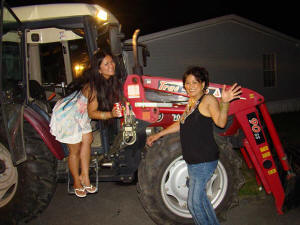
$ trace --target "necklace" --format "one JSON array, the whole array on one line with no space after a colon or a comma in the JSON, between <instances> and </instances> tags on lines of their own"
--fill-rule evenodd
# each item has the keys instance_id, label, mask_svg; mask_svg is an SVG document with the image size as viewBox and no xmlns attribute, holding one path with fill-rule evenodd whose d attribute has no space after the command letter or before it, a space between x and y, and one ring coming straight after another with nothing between
<instances>
[{"instance_id":1,"label":"necklace","mask_svg":"<svg viewBox=\"0 0 300 225\"><path fill-rule=\"evenodd\" d=\"M188 105L186 109L182 115L180 119L180 123L183 124L184 124L185 120L188 116L192 114L199 104L201 100L204 95L201 95L197 100L193 99L190 99L189 103L188 101Z\"/></svg>"},{"instance_id":2,"label":"necklace","mask_svg":"<svg viewBox=\"0 0 300 225\"><path fill-rule=\"evenodd\" d=\"M193 103L188 103L188 107L187 108L182 115L180 119L180 123L184 124L185 120L189 115L193 113L193 112L196 108L197 105L198 107L199 101L198 99L196 103L192 102Z\"/></svg>"}]
</instances>

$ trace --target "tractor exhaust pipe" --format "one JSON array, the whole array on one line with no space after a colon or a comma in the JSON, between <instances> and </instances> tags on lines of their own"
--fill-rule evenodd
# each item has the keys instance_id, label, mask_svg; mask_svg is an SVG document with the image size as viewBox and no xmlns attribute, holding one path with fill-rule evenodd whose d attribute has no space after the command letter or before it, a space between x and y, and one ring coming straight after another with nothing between
<instances>
[{"instance_id":1,"label":"tractor exhaust pipe","mask_svg":"<svg viewBox=\"0 0 300 225\"><path fill-rule=\"evenodd\" d=\"M133 73L138 75L142 75L143 73L143 69L139 62L138 51L138 41L137 41L140 30L139 29L135 30L135 31L133 35L132 42L133 50L134 60Z\"/></svg>"}]
</instances>

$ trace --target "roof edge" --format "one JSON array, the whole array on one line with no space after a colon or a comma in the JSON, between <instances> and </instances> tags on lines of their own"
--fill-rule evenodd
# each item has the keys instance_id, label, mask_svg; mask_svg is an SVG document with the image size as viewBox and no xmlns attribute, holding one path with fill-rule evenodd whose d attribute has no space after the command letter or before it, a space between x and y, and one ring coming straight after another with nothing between
<instances>
[{"instance_id":1,"label":"roof edge","mask_svg":"<svg viewBox=\"0 0 300 225\"><path fill-rule=\"evenodd\" d=\"M49 4L44 4L30 5L24 6L12 7L12 9L17 16L21 22L28 21L33 21L46 20L70 17L77 16L96 16L100 9L104 10L108 13L109 17L109 22L114 23L119 23L116 17L108 10L99 5L95 4L81 3L53 3Z\"/></svg>"},{"instance_id":2,"label":"roof edge","mask_svg":"<svg viewBox=\"0 0 300 225\"><path fill-rule=\"evenodd\" d=\"M146 42L171 36L177 35L180 33L188 32L192 30L206 27L211 26L230 21L243 25L267 34L270 35L275 36L281 39L283 39L300 44L300 40L291 36L285 34L276 30L255 22L235 14L229 14L227 15L226 15L198 22L177 27L145 35L141 35L139 38L140 43L141 42ZM127 40L127 42L129 41L131 40Z\"/></svg>"}]
</instances>

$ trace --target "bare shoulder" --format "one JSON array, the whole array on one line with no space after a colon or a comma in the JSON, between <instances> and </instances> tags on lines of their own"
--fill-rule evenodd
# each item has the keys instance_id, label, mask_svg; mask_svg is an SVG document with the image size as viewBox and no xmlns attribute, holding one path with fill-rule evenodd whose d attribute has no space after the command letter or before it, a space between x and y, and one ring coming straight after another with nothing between
<instances>
[{"instance_id":1,"label":"bare shoulder","mask_svg":"<svg viewBox=\"0 0 300 225\"><path fill-rule=\"evenodd\" d=\"M211 111L213 109L217 106L218 102L216 98L212 95L208 94L206 94L203 98L200 104L199 105L198 109L200 113L207 117L211 117L212 116Z\"/></svg>"},{"instance_id":2,"label":"bare shoulder","mask_svg":"<svg viewBox=\"0 0 300 225\"><path fill-rule=\"evenodd\" d=\"M216 97L212 95L208 94L204 96L203 100L203 104L205 108L210 109L214 109L219 107L219 103Z\"/></svg>"},{"instance_id":3,"label":"bare shoulder","mask_svg":"<svg viewBox=\"0 0 300 225\"><path fill-rule=\"evenodd\" d=\"M88 96L90 92L90 86L87 84L85 84L82 89L81 91L85 97L89 97Z\"/></svg>"},{"instance_id":4,"label":"bare shoulder","mask_svg":"<svg viewBox=\"0 0 300 225\"><path fill-rule=\"evenodd\" d=\"M81 91L82 91L83 95L87 98L90 100L88 101L93 101L97 95L97 93L94 89L93 93L89 85L90 84L85 84Z\"/></svg>"},{"instance_id":5,"label":"bare shoulder","mask_svg":"<svg viewBox=\"0 0 300 225\"><path fill-rule=\"evenodd\" d=\"M203 98L203 101L209 104L210 103L217 103L218 101L215 96L214 96L210 94L206 94Z\"/></svg>"}]
</instances>

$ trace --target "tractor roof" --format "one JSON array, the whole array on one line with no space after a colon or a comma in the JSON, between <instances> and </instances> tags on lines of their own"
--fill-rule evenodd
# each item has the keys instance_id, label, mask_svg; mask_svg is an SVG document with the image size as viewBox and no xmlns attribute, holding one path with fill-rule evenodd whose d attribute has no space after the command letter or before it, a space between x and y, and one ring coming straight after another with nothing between
<instances>
[{"instance_id":1,"label":"tractor roof","mask_svg":"<svg viewBox=\"0 0 300 225\"><path fill-rule=\"evenodd\" d=\"M113 14L112 14L107 10L98 5L93 4L73 3L66 3L62 4L51 4L37 5L17 7L11 8L17 16L22 22L33 21L47 20L63 18L82 16L89 16L96 17L101 10L107 12L108 20L109 23L118 23L118 21Z\"/></svg>"}]
</instances>

